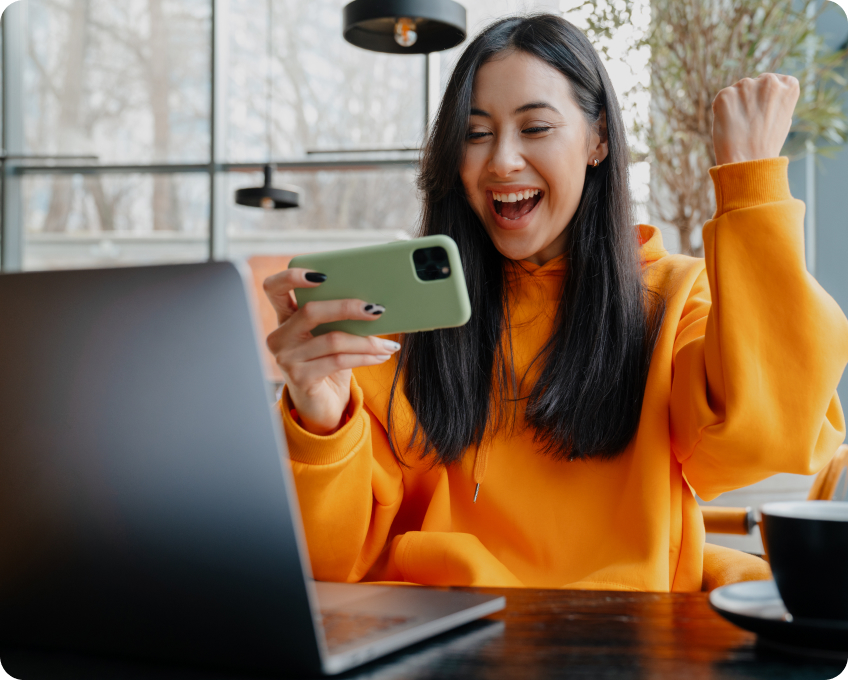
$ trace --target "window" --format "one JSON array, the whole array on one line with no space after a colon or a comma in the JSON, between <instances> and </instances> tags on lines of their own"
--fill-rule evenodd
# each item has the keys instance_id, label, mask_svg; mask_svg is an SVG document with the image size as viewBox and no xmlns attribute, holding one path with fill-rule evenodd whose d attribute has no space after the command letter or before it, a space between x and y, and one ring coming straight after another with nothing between
<instances>
[{"instance_id":1,"label":"window","mask_svg":"<svg viewBox=\"0 0 848 680\"><path fill-rule=\"evenodd\" d=\"M269 22L267 0L21 0L4 13L3 33L24 36L6 46L4 64L3 94L11 95L4 116L13 121L6 140L3 260L4 269L40 269L205 260L210 257L245 257L256 252L281 253L391 240L412 230L419 210L413 171L424 128L424 58L376 54L353 47L340 38L343 0L275 0ZM268 213L235 205L232 196L236 188L262 183L261 166L270 159L280 164L274 182L297 185L301 191L301 208ZM224 148L212 162L212 138L217 132Z\"/></svg>"},{"instance_id":2,"label":"window","mask_svg":"<svg viewBox=\"0 0 848 680\"><path fill-rule=\"evenodd\" d=\"M418 212L413 166L424 131L424 57L381 54L356 48L341 38L343 0L320 0L306 3L295 0L275 0L270 18L266 0L230 0L228 76L227 160L237 164L271 158L301 167L275 174L275 183L299 187L302 208L265 213L229 203L227 226L229 253L236 257L252 252L302 252L303 248L316 249L390 240L413 230ZM230 173L227 196L237 188L262 185L262 173ZM334 169L334 164L356 165L356 159L386 163L385 167L366 169Z\"/></svg>"},{"instance_id":3,"label":"window","mask_svg":"<svg viewBox=\"0 0 848 680\"><path fill-rule=\"evenodd\" d=\"M178 163L209 163L210 138L211 2L204 0L23 0L26 46L24 61L24 115L25 152L29 154L94 155L100 164Z\"/></svg>"},{"instance_id":4,"label":"window","mask_svg":"<svg viewBox=\"0 0 848 680\"><path fill-rule=\"evenodd\" d=\"M265 113L270 103L274 159L306 158L310 151L415 148L421 144L423 130L424 58L420 55L401 56L371 52L350 45L342 37L342 11L347 0L274 0L270 21L273 28L270 65L267 57L269 20L266 0L230 0L228 88L228 161L259 161L268 155ZM270 94L267 85L270 72L272 86Z\"/></svg>"},{"instance_id":5,"label":"window","mask_svg":"<svg viewBox=\"0 0 848 680\"><path fill-rule=\"evenodd\" d=\"M24 176L22 186L25 239L24 268L28 270L143 264L152 263L202 261L208 258L209 218L209 182L207 176L199 173L161 174L144 173L98 174L63 174L50 175L37 174Z\"/></svg>"}]
</instances>

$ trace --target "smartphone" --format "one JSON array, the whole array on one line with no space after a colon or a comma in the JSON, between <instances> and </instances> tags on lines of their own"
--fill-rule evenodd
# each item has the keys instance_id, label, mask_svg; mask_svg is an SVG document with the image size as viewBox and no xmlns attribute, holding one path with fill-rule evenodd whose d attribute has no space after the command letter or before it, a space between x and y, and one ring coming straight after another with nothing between
<instances>
[{"instance_id":1,"label":"smartphone","mask_svg":"<svg viewBox=\"0 0 848 680\"><path fill-rule=\"evenodd\" d=\"M328 279L318 287L295 289L295 296L299 307L311 301L355 298L383 306L386 310L380 318L373 321L347 320L318 325L311 333L318 335L337 330L361 336L407 333L464 325L471 317L471 307L457 245L449 236L436 235L406 241L297 256L290 261L289 268L304 268L326 274Z\"/></svg>"}]
</instances>

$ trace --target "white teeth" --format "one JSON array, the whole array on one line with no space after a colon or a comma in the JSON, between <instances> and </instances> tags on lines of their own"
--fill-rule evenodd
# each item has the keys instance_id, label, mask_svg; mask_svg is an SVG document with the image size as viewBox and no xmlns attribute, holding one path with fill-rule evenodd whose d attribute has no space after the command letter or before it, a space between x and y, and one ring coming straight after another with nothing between
<instances>
[{"instance_id":1,"label":"white teeth","mask_svg":"<svg viewBox=\"0 0 848 680\"><path fill-rule=\"evenodd\" d=\"M493 199L500 202L509 203L528 199L539 194L541 190L535 189L533 190L526 190L516 193L502 194L493 192Z\"/></svg>"}]
</instances>

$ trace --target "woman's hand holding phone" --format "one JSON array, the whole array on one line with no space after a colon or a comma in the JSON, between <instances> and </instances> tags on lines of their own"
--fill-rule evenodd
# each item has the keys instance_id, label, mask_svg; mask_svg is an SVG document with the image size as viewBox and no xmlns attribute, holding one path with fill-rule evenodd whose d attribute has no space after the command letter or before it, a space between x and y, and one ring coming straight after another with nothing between
<instances>
[{"instance_id":1,"label":"woman's hand holding phone","mask_svg":"<svg viewBox=\"0 0 848 680\"><path fill-rule=\"evenodd\" d=\"M381 306L357 299L318 301L309 302L299 309L292 291L297 288L314 288L320 286L326 276L304 269L293 268L275 274L264 281L264 290L277 314L279 327L267 337L267 345L282 370L290 396L305 429L315 434L324 435L337 431L350 400L351 368L385 363L401 346L397 343L375 337L363 337L337 331L314 337L310 332L320 324L345 320L377 320L384 310Z\"/></svg>"}]
</instances>

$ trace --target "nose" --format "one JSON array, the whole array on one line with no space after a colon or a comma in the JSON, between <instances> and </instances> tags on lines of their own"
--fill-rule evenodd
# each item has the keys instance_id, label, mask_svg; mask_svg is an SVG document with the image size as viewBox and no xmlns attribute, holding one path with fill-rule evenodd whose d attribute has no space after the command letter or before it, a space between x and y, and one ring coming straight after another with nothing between
<instances>
[{"instance_id":1,"label":"nose","mask_svg":"<svg viewBox=\"0 0 848 680\"><path fill-rule=\"evenodd\" d=\"M525 162L520 149L520 145L508 135L504 135L498 137L492 148L492 154L489 160L488 167L489 172L494 175L500 177L506 177L515 172L522 170L525 166Z\"/></svg>"}]
</instances>

